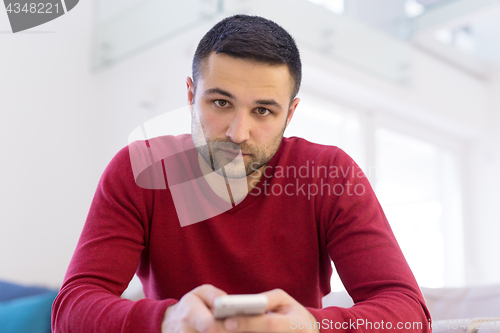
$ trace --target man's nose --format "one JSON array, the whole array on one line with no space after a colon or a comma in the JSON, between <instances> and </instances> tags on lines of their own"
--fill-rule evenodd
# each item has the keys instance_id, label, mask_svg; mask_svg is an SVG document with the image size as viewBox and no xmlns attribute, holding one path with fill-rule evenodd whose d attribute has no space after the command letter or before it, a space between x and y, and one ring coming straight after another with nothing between
<instances>
[{"instance_id":1,"label":"man's nose","mask_svg":"<svg viewBox=\"0 0 500 333\"><path fill-rule=\"evenodd\" d=\"M247 141L249 138L250 127L250 122L249 115L242 111L237 111L234 116L226 132L227 136L232 139L233 142L238 144Z\"/></svg>"}]
</instances>

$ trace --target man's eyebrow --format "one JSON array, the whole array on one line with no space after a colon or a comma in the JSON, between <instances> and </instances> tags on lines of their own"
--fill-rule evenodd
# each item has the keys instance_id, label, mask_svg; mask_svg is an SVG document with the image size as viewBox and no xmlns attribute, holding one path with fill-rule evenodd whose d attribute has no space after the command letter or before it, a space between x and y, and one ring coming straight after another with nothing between
<instances>
[{"instance_id":1,"label":"man's eyebrow","mask_svg":"<svg viewBox=\"0 0 500 333\"><path fill-rule=\"evenodd\" d=\"M265 105L274 106L281 110L282 109L283 109L281 105L274 100L259 100L255 102L256 104Z\"/></svg>"},{"instance_id":2,"label":"man's eyebrow","mask_svg":"<svg viewBox=\"0 0 500 333\"><path fill-rule=\"evenodd\" d=\"M233 100L236 100L235 96L228 92L220 88L211 88L204 91L204 95L218 94L223 95ZM254 103L256 104L270 106L274 106L279 109L281 110L283 109L281 105L277 102L275 100L269 99L271 100L258 100Z\"/></svg>"},{"instance_id":3,"label":"man's eyebrow","mask_svg":"<svg viewBox=\"0 0 500 333\"><path fill-rule=\"evenodd\" d=\"M223 95L231 99L235 100L235 96L230 93L222 89L218 88L213 88L206 90L203 95L219 94Z\"/></svg>"}]
</instances>

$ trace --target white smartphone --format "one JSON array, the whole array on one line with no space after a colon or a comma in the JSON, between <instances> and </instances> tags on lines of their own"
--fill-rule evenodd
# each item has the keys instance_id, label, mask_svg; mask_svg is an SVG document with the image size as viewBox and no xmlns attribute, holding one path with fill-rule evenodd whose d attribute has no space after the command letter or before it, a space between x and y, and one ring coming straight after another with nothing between
<instances>
[{"instance_id":1,"label":"white smartphone","mask_svg":"<svg viewBox=\"0 0 500 333\"><path fill-rule=\"evenodd\" d=\"M242 315L257 315L265 313L268 302L267 296L258 294L251 294L249 295L228 295L215 298L213 311L215 319L223 319L231 316Z\"/></svg>"}]
</instances>

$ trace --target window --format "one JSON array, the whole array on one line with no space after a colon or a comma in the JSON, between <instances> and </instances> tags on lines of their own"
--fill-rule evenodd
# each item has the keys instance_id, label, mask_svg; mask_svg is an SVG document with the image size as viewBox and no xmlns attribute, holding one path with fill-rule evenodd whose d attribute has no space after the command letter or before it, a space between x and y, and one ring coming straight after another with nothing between
<instances>
[{"instance_id":1,"label":"window","mask_svg":"<svg viewBox=\"0 0 500 333\"><path fill-rule=\"evenodd\" d=\"M401 126L384 126L386 121L381 118L376 121L370 115L323 102L310 96L302 96L302 100L289 127L285 132L286 136L299 136L316 143L338 146L348 153L361 167L369 178L403 252L419 284L426 287L463 286L465 278L459 164L460 150L437 140L431 140L410 134L424 131L413 124L405 124L413 130L401 133ZM331 283L333 291L343 290L343 286L338 276L334 272Z\"/></svg>"},{"instance_id":2,"label":"window","mask_svg":"<svg viewBox=\"0 0 500 333\"><path fill-rule=\"evenodd\" d=\"M361 115L350 110L328 103L323 103L311 97L306 98L300 102L291 122L285 132L285 137L296 136L301 137L312 142L321 144L338 146L348 153L362 168L366 165L365 150L365 136ZM305 95L301 94L301 97Z\"/></svg>"},{"instance_id":3,"label":"window","mask_svg":"<svg viewBox=\"0 0 500 333\"><path fill-rule=\"evenodd\" d=\"M463 284L464 276L462 267L464 259L460 239L462 239L462 222L460 216L460 202L458 161L453 151L415 138L382 128L378 128L375 133L376 143L376 158L377 172L375 190L402 250L420 285L428 287L439 287ZM456 264L448 268L444 265L452 259Z\"/></svg>"}]
</instances>

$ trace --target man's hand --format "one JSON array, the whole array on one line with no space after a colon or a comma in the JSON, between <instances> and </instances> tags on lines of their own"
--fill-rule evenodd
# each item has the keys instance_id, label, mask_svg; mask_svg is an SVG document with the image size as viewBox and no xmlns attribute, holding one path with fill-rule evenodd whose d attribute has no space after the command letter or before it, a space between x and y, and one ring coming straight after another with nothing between
<instances>
[{"instance_id":1,"label":"man's hand","mask_svg":"<svg viewBox=\"0 0 500 333\"><path fill-rule=\"evenodd\" d=\"M262 293L268 297L267 313L262 315L249 317L241 316L229 318L224 321L224 326L228 331L235 332L267 332L271 333L286 332L296 332L298 331L310 333L319 333L319 329L306 329L305 326L315 328L314 324L316 320L310 312L293 298L284 291L279 288L274 290ZM302 329L296 327L297 323L303 323L298 327L305 327Z\"/></svg>"},{"instance_id":2,"label":"man's hand","mask_svg":"<svg viewBox=\"0 0 500 333\"><path fill-rule=\"evenodd\" d=\"M227 295L227 293L211 285L202 285L184 295L178 303L169 307L165 313L162 324L162 333L196 333L194 332L208 333L227 332L223 326L223 322L215 320L212 312L214 299L219 296Z\"/></svg>"}]
</instances>

